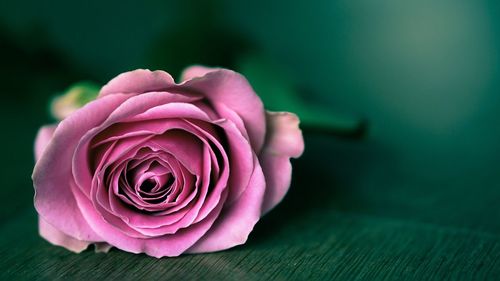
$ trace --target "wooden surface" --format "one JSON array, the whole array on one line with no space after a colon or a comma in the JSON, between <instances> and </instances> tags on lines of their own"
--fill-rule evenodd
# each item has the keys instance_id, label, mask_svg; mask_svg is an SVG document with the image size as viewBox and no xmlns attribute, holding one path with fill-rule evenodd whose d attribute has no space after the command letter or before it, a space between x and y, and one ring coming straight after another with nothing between
<instances>
[{"instance_id":1,"label":"wooden surface","mask_svg":"<svg viewBox=\"0 0 500 281\"><path fill-rule=\"evenodd\" d=\"M22 147L16 159L16 152L5 152L12 165L3 169L2 179L3 183L0 234L0 280L77 280L82 279L131 280L269 280L500 280L500 217L498 207L500 191L493 175L489 183L470 186L469 182L450 179L449 184L426 182L421 173L405 173L371 138L359 143L314 136L306 136L306 152L303 158L294 162L294 184L283 203L260 221L247 244L224 252L159 259L112 250L107 254L96 254L91 249L77 255L52 245L38 237L35 213L31 203L33 192L29 178L31 166L25 163L31 156L31 141L28 134L34 134L36 121L25 121L32 131L17 131L26 138L17 143L12 140L2 139L2 147L11 146ZM13 125L6 129L14 132L19 129Z\"/></svg>"}]
</instances>

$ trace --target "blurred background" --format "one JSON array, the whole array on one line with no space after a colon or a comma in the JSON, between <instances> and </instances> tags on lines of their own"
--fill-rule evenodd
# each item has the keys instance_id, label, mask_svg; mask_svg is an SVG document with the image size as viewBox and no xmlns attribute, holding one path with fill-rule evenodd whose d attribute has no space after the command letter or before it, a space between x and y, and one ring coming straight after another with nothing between
<instances>
[{"instance_id":1,"label":"blurred background","mask_svg":"<svg viewBox=\"0 0 500 281\"><path fill-rule=\"evenodd\" d=\"M197 1L104 1L90 0L78 2L58 0L46 1L0 1L0 111L2 123L0 142L1 157L0 194L2 201L0 221L8 220L32 205L33 190L30 177L34 163L32 145L38 127L51 121L46 103L55 95L79 80L90 80L102 84L122 72L139 68L163 69L178 77L184 67L192 63L228 67L245 73L272 109L310 112L313 107L317 115L311 122L333 114L348 123L352 120L368 120L368 130L363 138L337 137L307 130L305 121L306 152L302 158L294 162L294 183L289 196L276 216L299 216L326 208L335 212L386 218L396 221L448 227L500 234L500 122L500 9L498 1L430 1L363 0L279 1L229 1L225 0Z\"/></svg>"}]
</instances>

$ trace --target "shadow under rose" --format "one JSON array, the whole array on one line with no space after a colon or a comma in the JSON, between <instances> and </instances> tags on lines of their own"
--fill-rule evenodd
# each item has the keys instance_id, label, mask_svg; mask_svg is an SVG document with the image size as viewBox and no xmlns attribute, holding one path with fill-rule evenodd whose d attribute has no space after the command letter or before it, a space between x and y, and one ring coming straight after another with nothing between
<instances>
[{"instance_id":1,"label":"shadow under rose","mask_svg":"<svg viewBox=\"0 0 500 281\"><path fill-rule=\"evenodd\" d=\"M368 170L384 157L391 157L380 144L370 139L355 141L316 135L305 135L306 148L301 158L292 160L293 169L292 184L288 193L281 203L262 218L255 228L246 245L255 246L268 240L279 241L270 237L300 220L307 220L311 217L320 216L326 212L343 212L347 211L356 213L362 210L366 200L360 190L364 176ZM306 223L314 224L318 222L310 221Z\"/></svg>"}]
</instances>

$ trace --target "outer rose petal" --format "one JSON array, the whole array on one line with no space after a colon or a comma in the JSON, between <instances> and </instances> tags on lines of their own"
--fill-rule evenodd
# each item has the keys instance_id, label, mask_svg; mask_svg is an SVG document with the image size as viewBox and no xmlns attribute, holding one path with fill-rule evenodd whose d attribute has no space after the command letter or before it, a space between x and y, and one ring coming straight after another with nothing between
<instances>
[{"instance_id":1,"label":"outer rose petal","mask_svg":"<svg viewBox=\"0 0 500 281\"><path fill-rule=\"evenodd\" d=\"M99 98L110 94L123 93L134 93L138 94L163 90L175 84L175 83L171 75L163 71L152 71L145 69L137 69L137 70L126 72L119 75L106 84L100 91Z\"/></svg>"},{"instance_id":2,"label":"outer rose petal","mask_svg":"<svg viewBox=\"0 0 500 281\"><path fill-rule=\"evenodd\" d=\"M42 237L54 245L61 246L65 248L74 252L78 253L86 249L90 243L85 241L78 240L71 237L58 230L45 221L43 218L39 217L39 232Z\"/></svg>"},{"instance_id":3,"label":"outer rose petal","mask_svg":"<svg viewBox=\"0 0 500 281\"><path fill-rule=\"evenodd\" d=\"M187 69L185 75L187 76L207 72L204 76L185 81L179 87L200 93L209 100L216 112L220 114L223 118L231 119L231 116L224 116L219 109L219 105L223 105L232 110L243 120L245 127L248 132L249 140L255 152L259 153L264 142L266 128L265 121L265 113L262 101L254 91L249 83L244 76L231 70L223 69L219 69L215 71L210 71L197 65L193 70Z\"/></svg>"},{"instance_id":4,"label":"outer rose petal","mask_svg":"<svg viewBox=\"0 0 500 281\"><path fill-rule=\"evenodd\" d=\"M194 66L185 70L182 77L185 81L180 84L176 84L171 76L167 73L163 71L152 71L141 69L124 73L119 75L102 88L98 98L112 94L119 93L140 94L157 91L168 91L175 92L180 91L187 95L193 95L192 91L202 94L212 104L216 111L221 104L226 106L240 116L244 123L249 136L249 140L254 150L259 153L264 142L265 134L265 111L261 100L256 94L244 76L240 74L230 70L218 68L210 68L199 66ZM220 115L221 117L230 119L233 117Z\"/></svg>"},{"instance_id":5,"label":"outer rose petal","mask_svg":"<svg viewBox=\"0 0 500 281\"><path fill-rule=\"evenodd\" d=\"M48 144L52 137L57 126L55 125L50 125L48 126L44 126L40 128L37 134L35 142L35 159L37 162L40 158L44 150Z\"/></svg>"},{"instance_id":6,"label":"outer rose petal","mask_svg":"<svg viewBox=\"0 0 500 281\"><path fill-rule=\"evenodd\" d=\"M102 123L116 107L125 101L129 96L117 94L91 102L62 121L56 129L52 138L37 162L32 176L35 189L35 207L40 215L44 219L55 228L70 236L80 240L89 241L98 241L102 240L90 227L82 215L70 187L70 183L73 179L71 170L73 154L76 146L83 135L90 129Z\"/></svg>"},{"instance_id":7,"label":"outer rose petal","mask_svg":"<svg viewBox=\"0 0 500 281\"><path fill-rule=\"evenodd\" d=\"M291 157L297 158L301 155L304 149L304 143L301 131L299 128L299 119L295 114L286 112L267 112L267 130L266 143L262 152L259 157L266 179L267 185L262 208L262 213L266 213L282 200L290 185L292 168L290 161Z\"/></svg>"},{"instance_id":8,"label":"outer rose petal","mask_svg":"<svg viewBox=\"0 0 500 281\"><path fill-rule=\"evenodd\" d=\"M191 253L199 253L217 251L227 249L245 243L254 226L260 218L261 214L261 206L264 194L266 183L262 170L256 158L254 171L245 192L230 206L225 206L218 219L207 233L194 245L186 252Z\"/></svg>"},{"instance_id":9,"label":"outer rose petal","mask_svg":"<svg viewBox=\"0 0 500 281\"><path fill-rule=\"evenodd\" d=\"M39 217L39 231L40 235L52 244L64 247L74 252L78 253L86 249L90 243L85 241L78 240L71 237L58 230L44 220L43 218ZM51 139L56 128L56 124L52 126L45 126L40 129L37 135L35 142L35 156L36 160L40 159L41 155Z\"/></svg>"},{"instance_id":10,"label":"outer rose petal","mask_svg":"<svg viewBox=\"0 0 500 281\"><path fill-rule=\"evenodd\" d=\"M184 70L181 75L181 82L182 82L193 79L194 78L201 77L210 72L220 70L220 68L205 67L205 66L198 65L194 65L194 66L189 67Z\"/></svg>"}]
</instances>

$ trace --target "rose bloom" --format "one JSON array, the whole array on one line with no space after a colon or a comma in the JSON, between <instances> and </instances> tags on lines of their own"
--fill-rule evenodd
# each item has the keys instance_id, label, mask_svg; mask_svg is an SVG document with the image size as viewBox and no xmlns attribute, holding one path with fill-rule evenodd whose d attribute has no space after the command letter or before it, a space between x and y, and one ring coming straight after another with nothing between
<instances>
[{"instance_id":1,"label":"rose bloom","mask_svg":"<svg viewBox=\"0 0 500 281\"><path fill-rule=\"evenodd\" d=\"M178 85L168 73L161 71L137 70L119 75L102 88L97 99L72 113L57 125L41 127L35 145L36 163L33 174L35 193L34 203L39 216L39 229L41 236L53 244L61 246L78 253L94 243L97 250L105 251L112 246L132 253L145 253L153 257L177 256L183 253L197 253L223 250L244 243L259 218L282 200L290 185L292 169L289 158L301 156L304 146L298 118L293 113L265 111L262 102L242 75L229 70L193 66L184 71L181 81Z\"/></svg>"}]
</instances>

